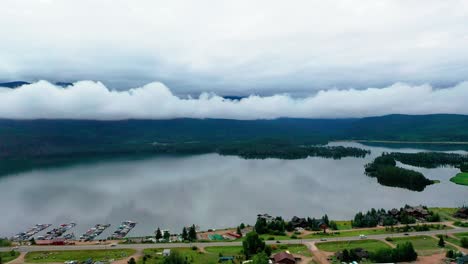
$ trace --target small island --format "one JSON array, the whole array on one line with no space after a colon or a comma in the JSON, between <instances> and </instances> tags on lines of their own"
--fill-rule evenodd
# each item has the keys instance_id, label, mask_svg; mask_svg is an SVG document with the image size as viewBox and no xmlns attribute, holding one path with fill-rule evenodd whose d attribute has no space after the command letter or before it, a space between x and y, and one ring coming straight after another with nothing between
<instances>
[{"instance_id":1,"label":"small island","mask_svg":"<svg viewBox=\"0 0 468 264\"><path fill-rule=\"evenodd\" d=\"M404 188L415 191L423 191L427 185L429 185L439 182L432 180L428 179L421 173L416 171L403 168L396 166L396 161L392 154L388 154L384 153L373 161L365 166L365 171L368 176L377 178L378 182L383 185L388 186Z\"/></svg>"}]
</instances>

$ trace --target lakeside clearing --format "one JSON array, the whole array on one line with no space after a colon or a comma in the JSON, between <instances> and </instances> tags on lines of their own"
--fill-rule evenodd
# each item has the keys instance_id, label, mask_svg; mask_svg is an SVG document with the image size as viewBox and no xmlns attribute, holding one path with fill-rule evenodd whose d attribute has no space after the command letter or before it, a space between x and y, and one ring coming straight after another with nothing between
<instances>
[{"instance_id":1,"label":"lakeside clearing","mask_svg":"<svg viewBox=\"0 0 468 264\"><path fill-rule=\"evenodd\" d=\"M462 172L460 173L459 173L455 176L450 179L450 181L457 184L462 185L468 186L468 172Z\"/></svg>"},{"instance_id":2,"label":"lakeside clearing","mask_svg":"<svg viewBox=\"0 0 468 264\"><path fill-rule=\"evenodd\" d=\"M136 251L132 249L111 249L107 250L86 250L64 251L44 251L30 252L26 254L25 258L26 262L37 263L63 262L67 261L74 260L81 262L90 259L94 261L106 261L112 259L116 260L125 258L134 254Z\"/></svg>"},{"instance_id":3,"label":"lakeside clearing","mask_svg":"<svg viewBox=\"0 0 468 264\"><path fill-rule=\"evenodd\" d=\"M20 255L20 253L16 251L12 251L8 252L0 252L1 263L6 263L15 259Z\"/></svg>"},{"instance_id":4,"label":"lakeside clearing","mask_svg":"<svg viewBox=\"0 0 468 264\"><path fill-rule=\"evenodd\" d=\"M436 238L428 236L414 236L412 237L407 237L393 238L392 243L396 245L405 243L406 242L411 242L414 248L418 253L418 255L425 256L434 255L432 254L440 253L444 252L448 250L452 250L457 251L456 248L446 243L444 247L438 247L438 241Z\"/></svg>"},{"instance_id":5,"label":"lakeside clearing","mask_svg":"<svg viewBox=\"0 0 468 264\"><path fill-rule=\"evenodd\" d=\"M325 242L317 243L316 245L318 249L329 252L334 252L341 251L345 249L360 248L362 248L371 252L374 252L380 249L385 248L390 248L390 246L382 241L370 239L364 239L366 240L347 241L329 242Z\"/></svg>"}]
</instances>

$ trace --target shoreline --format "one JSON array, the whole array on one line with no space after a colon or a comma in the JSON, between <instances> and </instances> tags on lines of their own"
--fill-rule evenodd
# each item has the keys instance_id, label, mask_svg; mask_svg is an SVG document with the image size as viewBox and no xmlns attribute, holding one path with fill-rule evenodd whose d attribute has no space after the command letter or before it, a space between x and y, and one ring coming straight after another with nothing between
<instances>
[{"instance_id":1,"label":"shoreline","mask_svg":"<svg viewBox=\"0 0 468 264\"><path fill-rule=\"evenodd\" d=\"M468 142L464 141L400 141L380 140L341 140L337 141L330 141L333 142L356 142L361 143L365 142L372 143L379 143L398 144L424 144L445 145L468 145Z\"/></svg>"}]
</instances>

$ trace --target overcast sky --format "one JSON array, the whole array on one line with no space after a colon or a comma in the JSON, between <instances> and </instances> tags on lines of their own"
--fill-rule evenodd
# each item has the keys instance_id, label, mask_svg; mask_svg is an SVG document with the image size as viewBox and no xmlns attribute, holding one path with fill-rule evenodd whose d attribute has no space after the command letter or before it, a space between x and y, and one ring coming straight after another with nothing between
<instances>
[{"instance_id":1,"label":"overcast sky","mask_svg":"<svg viewBox=\"0 0 468 264\"><path fill-rule=\"evenodd\" d=\"M468 0L438 0L359 0L283 1L261 0L211 1L99 0L0 0L0 7L0 81L24 80L34 82L39 80L71 82L89 80L100 82L110 90L126 90L161 81L176 96L195 95L205 92L221 95L246 95L255 94L263 96L286 93L300 98L317 96L318 91L379 88L393 87L397 83L406 83L408 87L434 87L434 89L454 87L468 79Z\"/></svg>"}]
</instances>

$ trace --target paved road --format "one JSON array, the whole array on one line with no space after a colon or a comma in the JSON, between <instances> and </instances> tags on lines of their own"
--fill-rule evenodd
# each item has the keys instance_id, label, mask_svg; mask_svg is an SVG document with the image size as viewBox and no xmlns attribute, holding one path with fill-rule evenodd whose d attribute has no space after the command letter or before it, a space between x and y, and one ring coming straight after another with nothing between
<instances>
[{"instance_id":1,"label":"paved road","mask_svg":"<svg viewBox=\"0 0 468 264\"><path fill-rule=\"evenodd\" d=\"M199 243L173 243L151 244L118 244L114 247L110 247L109 245L81 245L59 246L22 246L17 250L21 252L44 251L78 250L117 249L133 249L140 250L148 248L176 248L196 246L199 247L224 246L238 246L242 245L241 242L208 242L203 243L197 242ZM456 229L444 230L439 230L419 232L408 232L409 236L422 235L451 234L464 232L468 232L468 228L454 228ZM308 242L320 242L320 239L295 239L293 240L280 240L281 244L302 244ZM383 239L387 237L405 237L404 233L395 233L393 234L368 235L368 239ZM327 238L327 241L338 241L361 240L357 235L353 237L341 237ZM9 251L13 248L0 248L0 251ZM266 241L267 244L276 244L276 241Z\"/></svg>"}]
</instances>

